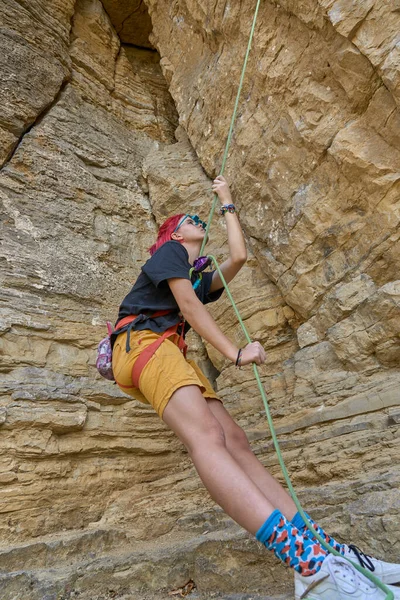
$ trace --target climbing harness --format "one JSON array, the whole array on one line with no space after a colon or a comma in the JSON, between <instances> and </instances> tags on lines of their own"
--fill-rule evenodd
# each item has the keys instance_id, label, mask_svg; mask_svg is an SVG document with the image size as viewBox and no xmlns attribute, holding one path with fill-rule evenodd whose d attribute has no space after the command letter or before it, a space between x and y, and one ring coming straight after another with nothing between
<instances>
[{"instance_id":1,"label":"climbing harness","mask_svg":"<svg viewBox=\"0 0 400 600\"><path fill-rule=\"evenodd\" d=\"M187 346L184 339L184 328L185 322L182 316L177 324L170 327L156 340L141 352L132 369L131 373L133 385L129 386L123 385L117 381L113 373L112 364L112 347L117 336L122 333L127 332L126 345L126 353L130 353L130 334L135 325L149 318L154 318L166 315L176 311L166 310L161 310L148 314L130 315L119 320L113 330L110 322L107 322L108 336L99 342L97 353L96 367L100 374L107 379L115 382L122 388L128 389L135 388L139 388L139 381L142 371L148 362L155 353L163 341L170 337L178 336L178 347L186 358Z\"/></svg>"},{"instance_id":2,"label":"climbing harness","mask_svg":"<svg viewBox=\"0 0 400 600\"><path fill-rule=\"evenodd\" d=\"M125 386L116 381L119 386L123 388L139 388L139 381L142 371L159 347L167 338L178 335L178 346L186 358L187 346L184 339L184 321L183 317L177 324L170 327L156 340L142 351L133 366L131 375L133 386ZM117 336L127 326L126 352L129 353L130 349L130 332L135 324L144 318L149 318L145 315L130 315L122 319L117 323L116 328ZM156 317L163 316L172 312L169 310L161 310L152 314L151 317ZM180 329L180 333L178 334L178 329ZM139 344L142 342L139 339Z\"/></svg>"},{"instance_id":3,"label":"climbing harness","mask_svg":"<svg viewBox=\"0 0 400 600\"><path fill-rule=\"evenodd\" d=\"M254 362L252 365L254 374L262 399L273 442L281 469L288 488L292 498L298 510L308 529L312 534L328 552L340 557L344 558L350 562L354 568L366 577L386 594L385 600L394 600L394 595L380 580L369 571L353 562L348 557L344 557L327 543L314 529L303 509L293 487L283 459L273 423L266 395L258 370L257 366ZM191 272L197 269L197 264L200 265L206 264L208 258L213 263L218 273L237 317L248 344L252 342L231 293L216 259L213 255L202 256L203 254L218 197L215 193L206 228L206 231L200 251L200 257L196 260ZM231 141L240 97L256 24L257 17L261 0L257 0L256 6L239 84L224 153L219 175L223 175Z\"/></svg>"}]
</instances>

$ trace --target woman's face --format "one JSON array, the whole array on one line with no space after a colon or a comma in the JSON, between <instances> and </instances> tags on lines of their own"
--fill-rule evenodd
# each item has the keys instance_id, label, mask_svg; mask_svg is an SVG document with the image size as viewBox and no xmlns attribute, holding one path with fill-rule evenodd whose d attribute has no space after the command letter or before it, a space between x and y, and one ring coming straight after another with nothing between
<instances>
[{"instance_id":1,"label":"woman's face","mask_svg":"<svg viewBox=\"0 0 400 600\"><path fill-rule=\"evenodd\" d=\"M184 239L184 241L200 241L204 238L205 232L206 223L200 220L197 216L185 215L178 224L174 232L175 233L179 233Z\"/></svg>"},{"instance_id":2,"label":"woman's face","mask_svg":"<svg viewBox=\"0 0 400 600\"><path fill-rule=\"evenodd\" d=\"M193 215L185 214L181 219L174 230L175 233L183 224L184 224L186 220L190 220L191 224L197 225L201 224L204 229L206 229L207 225L207 223L201 220L198 215Z\"/></svg>"}]
</instances>

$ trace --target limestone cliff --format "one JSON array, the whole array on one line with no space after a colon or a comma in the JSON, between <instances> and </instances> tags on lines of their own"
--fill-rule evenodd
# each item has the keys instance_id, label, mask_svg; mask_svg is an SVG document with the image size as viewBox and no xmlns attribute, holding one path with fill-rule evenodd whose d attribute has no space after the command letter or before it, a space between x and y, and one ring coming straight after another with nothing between
<instances>
[{"instance_id":1,"label":"limestone cliff","mask_svg":"<svg viewBox=\"0 0 400 600\"><path fill-rule=\"evenodd\" d=\"M0 598L32 600L166 597L193 579L199 595L245 593L272 599L292 598L291 578L278 563L243 533L209 500L182 446L147 407L135 402L98 376L94 366L96 345L105 334L105 320L115 320L118 304L138 274L160 221L183 207L207 217L211 203L210 178L219 172L255 1L178 0L5 0L0 7L1 33L0 191L2 224L0 345L2 353L0 411ZM309 511L331 532L389 560L400 560L399 489L400 227L400 56L399 51L400 5L399 1L267 0L262 3L226 172L250 250L250 260L231 287L250 334L265 345L269 357L261 371L284 456L295 486ZM246 430L258 457L275 474L281 476L251 369L237 370L192 334L191 351L210 375L230 412ZM209 308L222 329L240 344L244 340L226 298ZM221 259L227 250L223 221L215 217L209 250Z\"/></svg>"}]
</instances>

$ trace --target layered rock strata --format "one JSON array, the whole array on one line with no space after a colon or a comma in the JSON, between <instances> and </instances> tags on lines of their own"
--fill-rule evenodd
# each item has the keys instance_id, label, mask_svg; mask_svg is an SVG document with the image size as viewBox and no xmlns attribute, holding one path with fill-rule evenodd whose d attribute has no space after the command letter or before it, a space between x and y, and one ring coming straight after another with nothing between
<instances>
[{"instance_id":1,"label":"layered rock strata","mask_svg":"<svg viewBox=\"0 0 400 600\"><path fill-rule=\"evenodd\" d=\"M118 304L139 272L160 221L183 208L206 217L211 202L210 178L218 173L255 3L148 0L144 2L7 0L0 9L3 110L0 117L2 228L0 471L1 598L126 598L164 597L193 579L199 595L252 593L276 600L290 597L292 587L287 572L222 514L204 491L183 448L148 407L135 402L95 374L95 345L104 335L106 318L115 319ZM268 360L260 370L288 470L307 508L334 534L390 559L399 560L398 454L400 325L399 238L400 121L399 116L399 5L376 0L357 5L335 0L262 2L227 170L249 247L249 261L231 287L251 336L265 344ZM192 334L191 351L214 382L230 413L243 425L261 462L281 476L251 369L236 369ZM241 346L245 341L226 297L210 309L221 328ZM216 216L208 250L222 260L227 251L225 225Z\"/></svg>"},{"instance_id":2,"label":"layered rock strata","mask_svg":"<svg viewBox=\"0 0 400 600\"><path fill-rule=\"evenodd\" d=\"M366 476L372 488L398 476L392 470L397 448L399 327L398 237L399 146L400 126L396 85L388 84L388 72L399 72L397 51L398 7L376 2L362 9L346 3L270 2L261 5L253 50L227 170L233 184L241 219L258 266L235 283L250 332L267 345L269 359L262 371L278 431L292 435L283 441L295 480L327 484L326 504L330 495L343 534L346 522L363 529L365 542L372 527L337 505L333 490L343 475L360 489ZM232 106L254 7L253 3L231 4L150 2L149 9L153 24L152 40L162 56L162 65L183 126L204 167L211 174L217 172L231 112L221 106ZM222 371L217 384L229 407L247 428L263 428L254 407L254 385L249 375L227 367L209 350L214 362ZM224 330L241 339L226 307L220 303L213 312ZM395 506L381 517L395 526ZM266 460L274 468L274 455ZM367 476L360 466L369 464ZM334 446L325 443L327 434Z\"/></svg>"}]
</instances>

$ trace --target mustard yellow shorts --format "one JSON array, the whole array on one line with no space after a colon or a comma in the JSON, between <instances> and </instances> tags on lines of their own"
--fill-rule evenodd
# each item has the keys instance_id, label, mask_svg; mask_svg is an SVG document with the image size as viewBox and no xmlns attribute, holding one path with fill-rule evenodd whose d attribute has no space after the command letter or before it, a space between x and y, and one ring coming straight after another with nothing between
<instances>
[{"instance_id":1,"label":"mustard yellow shorts","mask_svg":"<svg viewBox=\"0 0 400 600\"><path fill-rule=\"evenodd\" d=\"M126 341L127 333L121 333L117 338L114 345L112 362L114 377L121 390L137 400L152 406L161 418L165 408L173 393L182 386L191 385L197 385L205 398L220 400L206 377L195 362L186 360L174 341L177 336L165 339L141 372L139 383L139 389L133 387L131 373L134 365L141 352L161 336L150 330L136 331L132 330L130 336L130 352L126 354Z\"/></svg>"}]
</instances>

